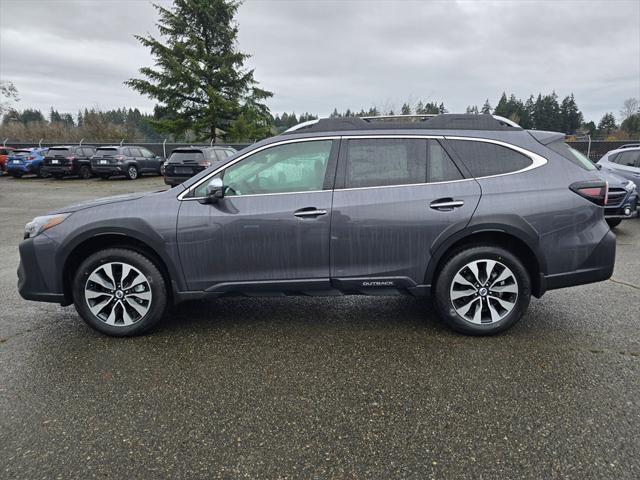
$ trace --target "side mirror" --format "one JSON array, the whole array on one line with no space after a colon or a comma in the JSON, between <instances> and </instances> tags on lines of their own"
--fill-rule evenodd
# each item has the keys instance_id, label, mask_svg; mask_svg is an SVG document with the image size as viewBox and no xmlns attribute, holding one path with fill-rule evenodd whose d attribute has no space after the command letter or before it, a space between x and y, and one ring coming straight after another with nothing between
<instances>
[{"instance_id":1,"label":"side mirror","mask_svg":"<svg viewBox=\"0 0 640 480\"><path fill-rule=\"evenodd\" d=\"M216 203L218 200L223 198L225 193L226 188L223 184L222 178L216 177L211 180L207 185L206 190L206 203Z\"/></svg>"},{"instance_id":2,"label":"side mirror","mask_svg":"<svg viewBox=\"0 0 640 480\"><path fill-rule=\"evenodd\" d=\"M599 164L596 163L595 165L598 170L602 170L602 166L603 165Z\"/></svg>"}]
</instances>

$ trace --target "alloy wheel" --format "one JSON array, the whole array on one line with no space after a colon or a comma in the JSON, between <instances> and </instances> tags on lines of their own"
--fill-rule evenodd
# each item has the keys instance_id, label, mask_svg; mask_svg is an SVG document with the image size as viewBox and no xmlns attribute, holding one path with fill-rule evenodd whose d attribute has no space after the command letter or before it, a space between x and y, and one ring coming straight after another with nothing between
<instances>
[{"instance_id":1,"label":"alloy wheel","mask_svg":"<svg viewBox=\"0 0 640 480\"><path fill-rule=\"evenodd\" d=\"M88 277L84 289L85 300L92 314L98 319L111 326L128 326L137 322L147 314L151 306L152 300L152 294L149 280L142 272L128 263L120 262L109 262L101 265L94 269Z\"/></svg>"},{"instance_id":2,"label":"alloy wheel","mask_svg":"<svg viewBox=\"0 0 640 480\"><path fill-rule=\"evenodd\" d=\"M495 323L503 319L512 312L516 305L518 294L518 283L514 274L506 265L495 260L487 259L473 260L459 269L453 279L450 289L450 299L453 306L458 315L468 322L476 324L488 324Z\"/></svg>"}]
</instances>

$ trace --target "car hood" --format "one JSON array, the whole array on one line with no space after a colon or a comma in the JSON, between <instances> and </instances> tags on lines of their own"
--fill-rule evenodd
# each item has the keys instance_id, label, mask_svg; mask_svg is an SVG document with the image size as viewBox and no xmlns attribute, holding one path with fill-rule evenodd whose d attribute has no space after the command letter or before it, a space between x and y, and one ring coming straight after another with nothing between
<instances>
[{"instance_id":1,"label":"car hood","mask_svg":"<svg viewBox=\"0 0 640 480\"><path fill-rule=\"evenodd\" d=\"M69 213L104 205L116 203L136 200L141 198L147 196L163 192L164 191L156 191L154 192L144 192L106 197L90 200L67 206L57 209L48 214Z\"/></svg>"}]
</instances>

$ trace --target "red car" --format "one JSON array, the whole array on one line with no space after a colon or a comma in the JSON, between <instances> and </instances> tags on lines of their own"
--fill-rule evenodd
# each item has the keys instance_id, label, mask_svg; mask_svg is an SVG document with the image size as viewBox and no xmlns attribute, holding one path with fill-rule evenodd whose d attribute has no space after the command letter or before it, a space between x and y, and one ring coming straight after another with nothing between
<instances>
[{"instance_id":1,"label":"red car","mask_svg":"<svg viewBox=\"0 0 640 480\"><path fill-rule=\"evenodd\" d=\"M13 149L15 148L12 147L2 146L0 148L0 175L3 175L6 171L6 165L8 157Z\"/></svg>"}]
</instances>

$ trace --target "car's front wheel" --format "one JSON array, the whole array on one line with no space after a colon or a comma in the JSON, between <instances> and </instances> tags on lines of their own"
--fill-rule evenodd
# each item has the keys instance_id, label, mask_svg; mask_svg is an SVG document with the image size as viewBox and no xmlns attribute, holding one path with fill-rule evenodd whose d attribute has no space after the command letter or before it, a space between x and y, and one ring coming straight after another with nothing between
<instances>
[{"instance_id":1,"label":"car's front wheel","mask_svg":"<svg viewBox=\"0 0 640 480\"><path fill-rule=\"evenodd\" d=\"M130 336L142 334L155 326L163 316L167 305L167 287L164 278L156 265L148 258L138 252L121 248L113 248L99 251L88 257L80 266L76 272L73 283L73 296L75 307L79 314L90 326L104 334L115 336Z\"/></svg>"},{"instance_id":2,"label":"car's front wheel","mask_svg":"<svg viewBox=\"0 0 640 480\"><path fill-rule=\"evenodd\" d=\"M88 179L92 177L92 173L91 168L87 165L81 165L79 169L79 177L82 179Z\"/></svg>"},{"instance_id":3,"label":"car's front wheel","mask_svg":"<svg viewBox=\"0 0 640 480\"><path fill-rule=\"evenodd\" d=\"M504 331L516 323L527 310L531 293L531 282L527 271L520 260L510 252L499 247L483 246L476 246L459 251L447 260L436 280L434 302L440 317L453 329L459 332L472 335L490 335Z\"/></svg>"},{"instance_id":4,"label":"car's front wheel","mask_svg":"<svg viewBox=\"0 0 640 480\"><path fill-rule=\"evenodd\" d=\"M622 219L618 218L607 218L606 221L610 228L614 228L618 226L622 221Z\"/></svg>"}]
</instances>

